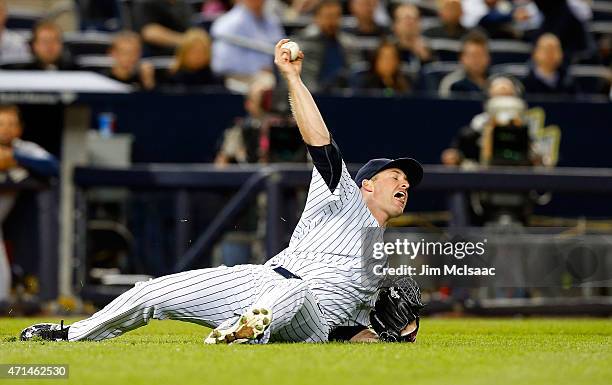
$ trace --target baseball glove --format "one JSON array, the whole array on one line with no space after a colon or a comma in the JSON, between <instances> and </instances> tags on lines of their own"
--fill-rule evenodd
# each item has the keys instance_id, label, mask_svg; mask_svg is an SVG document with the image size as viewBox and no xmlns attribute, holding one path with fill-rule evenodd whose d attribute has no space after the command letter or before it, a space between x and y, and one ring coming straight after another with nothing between
<instances>
[{"instance_id":1,"label":"baseball glove","mask_svg":"<svg viewBox=\"0 0 612 385\"><path fill-rule=\"evenodd\" d=\"M419 327L419 311L425 306L421 301L421 295L420 290L416 282L410 277L403 277L395 282L392 286L381 289L374 307L370 313L370 318L371 326L378 335L381 341L392 342L415 342ZM409 332L403 330L414 321L416 321L416 328Z\"/></svg>"}]
</instances>

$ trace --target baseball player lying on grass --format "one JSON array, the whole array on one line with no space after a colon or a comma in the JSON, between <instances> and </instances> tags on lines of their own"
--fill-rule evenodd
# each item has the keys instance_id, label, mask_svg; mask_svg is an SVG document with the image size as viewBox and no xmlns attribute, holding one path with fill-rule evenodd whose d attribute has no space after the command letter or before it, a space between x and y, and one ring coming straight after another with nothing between
<instances>
[{"instance_id":1,"label":"baseball player lying on grass","mask_svg":"<svg viewBox=\"0 0 612 385\"><path fill-rule=\"evenodd\" d=\"M391 288L381 289L384 277L362 278L364 265L370 260L362 256L362 229L372 229L373 241L382 241L383 229L388 220L402 214L408 198L408 190L420 183L423 173L421 165L411 158L369 160L358 172L354 181L351 177L310 93L301 80L300 75L304 55L300 51L297 60L290 61L290 50L280 47L289 40L282 40L275 46L275 63L288 84L291 106L301 134L315 164L304 211L293 233L288 247L262 265L223 266L182 272L139 283L92 316L68 326L53 324L37 324L25 329L21 334L22 341L35 337L50 340L102 340L115 337L145 325L152 319L170 319L191 322L214 328L204 343L324 342L328 339L362 341L380 340L391 341L414 341L418 328L418 310L422 307L417 285L409 278ZM371 324L375 332L364 326Z\"/></svg>"}]
</instances>

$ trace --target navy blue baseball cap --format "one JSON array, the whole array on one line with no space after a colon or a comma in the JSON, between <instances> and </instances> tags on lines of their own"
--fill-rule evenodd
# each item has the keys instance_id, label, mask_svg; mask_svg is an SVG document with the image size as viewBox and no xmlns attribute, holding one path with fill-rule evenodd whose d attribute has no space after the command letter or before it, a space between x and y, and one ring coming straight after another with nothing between
<instances>
[{"instance_id":1,"label":"navy blue baseball cap","mask_svg":"<svg viewBox=\"0 0 612 385\"><path fill-rule=\"evenodd\" d=\"M397 168L403 171L407 178L411 188L416 187L421 181L423 177L423 169L420 163L414 159L410 158L401 158L395 159L380 158L376 159L373 159L367 162L364 166L360 168L355 177L355 181L360 189L364 179L370 179L380 172L387 169L393 168Z\"/></svg>"}]
</instances>

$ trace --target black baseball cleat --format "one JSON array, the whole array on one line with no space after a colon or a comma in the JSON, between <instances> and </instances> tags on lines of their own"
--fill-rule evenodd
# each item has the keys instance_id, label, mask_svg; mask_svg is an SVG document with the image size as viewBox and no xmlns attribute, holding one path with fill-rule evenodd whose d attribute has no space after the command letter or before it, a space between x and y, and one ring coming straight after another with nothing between
<instances>
[{"instance_id":1,"label":"black baseball cleat","mask_svg":"<svg viewBox=\"0 0 612 385\"><path fill-rule=\"evenodd\" d=\"M29 341L33 339L39 338L43 340L52 341L57 341L68 340L68 334L69 326L65 328L63 319L60 324L45 323L37 324L31 326L23 330L20 335L20 341Z\"/></svg>"}]
</instances>

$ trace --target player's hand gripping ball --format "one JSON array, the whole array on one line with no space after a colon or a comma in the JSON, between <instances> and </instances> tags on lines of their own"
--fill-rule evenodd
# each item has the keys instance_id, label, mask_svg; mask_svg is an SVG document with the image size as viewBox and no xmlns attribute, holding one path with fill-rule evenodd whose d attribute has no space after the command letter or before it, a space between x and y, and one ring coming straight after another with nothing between
<instances>
[{"instance_id":1,"label":"player's hand gripping ball","mask_svg":"<svg viewBox=\"0 0 612 385\"><path fill-rule=\"evenodd\" d=\"M284 43L281 47L281 49L288 49L290 52L290 61L294 61L298 58L299 50L299 45L292 41L288 41L290 42Z\"/></svg>"}]
</instances>

